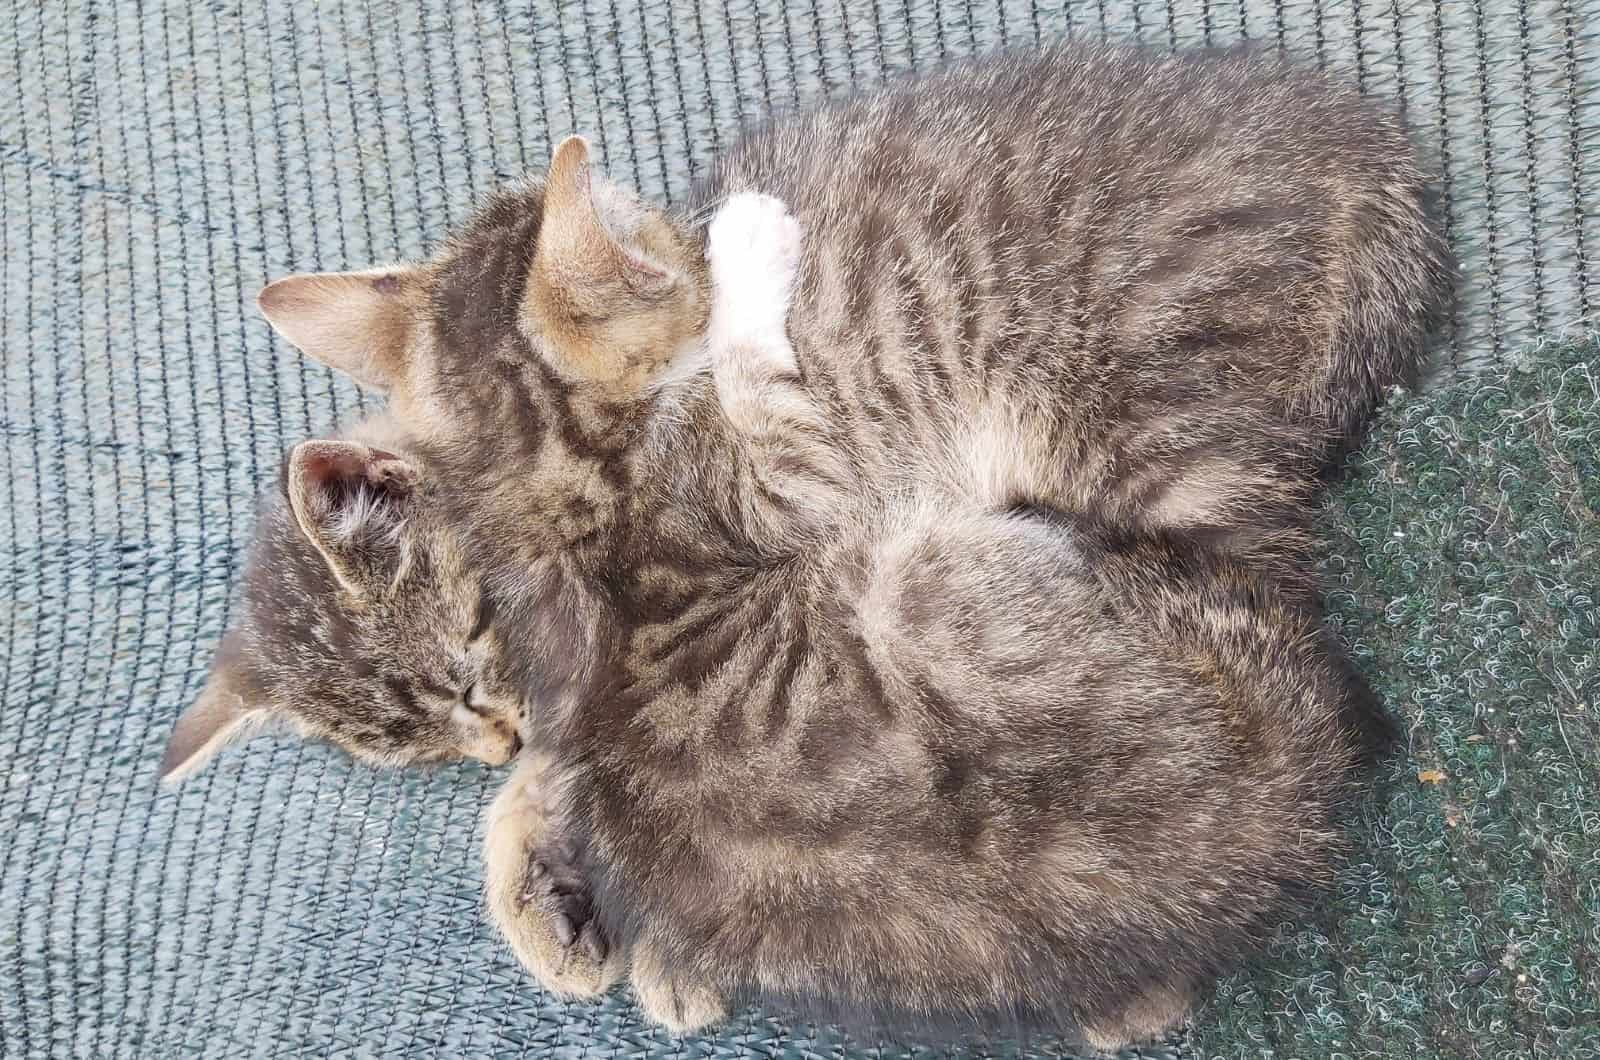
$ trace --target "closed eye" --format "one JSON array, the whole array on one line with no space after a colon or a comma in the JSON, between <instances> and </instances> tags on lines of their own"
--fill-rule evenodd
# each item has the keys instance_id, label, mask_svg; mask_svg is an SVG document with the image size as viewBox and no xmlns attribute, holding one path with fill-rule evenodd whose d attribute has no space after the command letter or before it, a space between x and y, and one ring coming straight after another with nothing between
<instances>
[{"instance_id":1,"label":"closed eye","mask_svg":"<svg viewBox=\"0 0 1600 1060\"><path fill-rule=\"evenodd\" d=\"M477 716L488 716L487 711L474 703L474 694L477 689L477 683L473 682L464 689L457 692L450 686L425 680L421 682L423 688L432 698L435 708L442 702L451 702Z\"/></svg>"},{"instance_id":2,"label":"closed eye","mask_svg":"<svg viewBox=\"0 0 1600 1060\"><path fill-rule=\"evenodd\" d=\"M481 706L473 702L473 695L477 688L476 681L460 693L460 702L466 709L479 716L488 716L487 710Z\"/></svg>"},{"instance_id":3,"label":"closed eye","mask_svg":"<svg viewBox=\"0 0 1600 1060\"><path fill-rule=\"evenodd\" d=\"M472 626L465 640L468 646L475 642L487 632L494 615L494 606L487 594L480 591L476 612Z\"/></svg>"}]
</instances>

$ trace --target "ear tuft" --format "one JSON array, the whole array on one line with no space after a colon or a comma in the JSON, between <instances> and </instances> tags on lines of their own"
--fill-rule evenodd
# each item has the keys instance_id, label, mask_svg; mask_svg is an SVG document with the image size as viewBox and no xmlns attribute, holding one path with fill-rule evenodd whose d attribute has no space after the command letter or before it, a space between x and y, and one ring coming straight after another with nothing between
<instances>
[{"instance_id":1,"label":"ear tuft","mask_svg":"<svg viewBox=\"0 0 1600 1060\"><path fill-rule=\"evenodd\" d=\"M317 440L300 443L290 452L285 471L285 486L290 508L301 531L322 555L335 575L349 592L363 593L375 582L387 585L403 553L398 538L407 516L405 503L421 480L418 467L392 452L356 442L339 440Z\"/></svg>"},{"instance_id":2,"label":"ear tuft","mask_svg":"<svg viewBox=\"0 0 1600 1060\"><path fill-rule=\"evenodd\" d=\"M385 393L404 381L413 319L425 299L418 271L409 267L395 267L361 272L292 275L269 284L257 297L258 307L275 330L305 354L349 376L361 386Z\"/></svg>"},{"instance_id":3,"label":"ear tuft","mask_svg":"<svg viewBox=\"0 0 1600 1060\"><path fill-rule=\"evenodd\" d=\"M419 481L419 473L415 466L390 451L354 442L317 440L300 443L291 453L290 470L305 488L315 490L324 495L368 489L393 498L408 496ZM329 503L338 503L338 498L327 496Z\"/></svg>"}]
</instances>

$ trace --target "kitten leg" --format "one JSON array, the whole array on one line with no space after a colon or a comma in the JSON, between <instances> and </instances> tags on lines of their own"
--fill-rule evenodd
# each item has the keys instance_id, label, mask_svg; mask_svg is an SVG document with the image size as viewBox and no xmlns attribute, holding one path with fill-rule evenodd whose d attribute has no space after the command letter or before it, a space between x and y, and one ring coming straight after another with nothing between
<instances>
[{"instance_id":1,"label":"kitten leg","mask_svg":"<svg viewBox=\"0 0 1600 1060\"><path fill-rule=\"evenodd\" d=\"M787 333L787 319L801 263L802 229L780 200L764 194L741 193L730 196L709 224L708 261L715 291L706 341L722 410L743 445L755 482L748 501L753 513L775 524L795 513L817 511L843 483L849 466L831 442L824 415L803 386L795 351Z\"/></svg>"},{"instance_id":2,"label":"kitten leg","mask_svg":"<svg viewBox=\"0 0 1600 1060\"><path fill-rule=\"evenodd\" d=\"M693 974L682 969L668 971L648 947L642 947L634 956L631 979L637 999L646 1016L675 1035L689 1034L725 1020L728 1015L728 1003L721 993Z\"/></svg>"},{"instance_id":3,"label":"kitten leg","mask_svg":"<svg viewBox=\"0 0 1600 1060\"><path fill-rule=\"evenodd\" d=\"M625 963L622 955L611 950L595 918L575 847L561 827L559 785L553 764L546 756L527 754L490 807L485 845L486 901L491 918L521 963L549 990L570 997L593 997L603 992L621 976Z\"/></svg>"}]
</instances>

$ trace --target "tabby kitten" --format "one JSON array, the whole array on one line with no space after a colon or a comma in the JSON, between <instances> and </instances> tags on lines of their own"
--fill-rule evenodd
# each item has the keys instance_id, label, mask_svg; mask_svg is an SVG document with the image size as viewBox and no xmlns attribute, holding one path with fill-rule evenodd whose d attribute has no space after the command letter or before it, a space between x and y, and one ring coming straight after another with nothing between
<instances>
[{"instance_id":1,"label":"tabby kitten","mask_svg":"<svg viewBox=\"0 0 1600 1060\"><path fill-rule=\"evenodd\" d=\"M730 1004L754 995L894 1021L925 1015L1076 1029L1101 1048L1149 1037L1179 1022L1195 996L1326 875L1340 844L1335 815L1361 756L1347 713L1365 698L1308 609L1286 597L1266 578L1214 549L1036 510L983 511L932 495L883 507L832 562L746 575L748 600L789 597L765 629L737 617L710 623L699 651L728 658L705 682L720 704L709 712L682 696L662 697L624 715L570 711L575 738L536 740L491 808L486 844L489 909L520 957L549 988L587 997L628 974L647 1014L680 1032L722 1019ZM354 443L328 443L350 468L368 462L344 493L352 518L395 505L406 573L374 564L322 600L325 616L357 626L369 607L405 600L413 625L435 639L378 660L388 670L419 666L423 650L451 657L456 681L501 689L521 662L501 615L436 605L464 588L435 477L422 465ZM595 703L625 703L642 665L598 685ZM400 459L414 483L403 498L384 498L381 468ZM265 600L246 614L241 630L272 611ZM794 667L788 691L776 675Z\"/></svg>"},{"instance_id":2,"label":"tabby kitten","mask_svg":"<svg viewBox=\"0 0 1600 1060\"><path fill-rule=\"evenodd\" d=\"M974 62L753 132L717 163L696 208L754 189L786 200L807 232L786 324L795 360L740 423L706 351L710 288L700 232L591 177L581 140L559 148L545 182L497 198L429 264L374 273L288 279L262 293L266 314L301 349L387 391L409 443L344 449L328 496L343 534L405 564L345 563L372 580L328 579L307 605L332 614L408 598L436 640L402 636L314 655L287 681L456 665L449 692L475 682L518 711L530 751L498 805L488 853L491 900L524 958L557 987L594 990L626 967L649 1013L678 1030L710 1022L751 991L888 1012L1045 1017L1107 1046L1160 1032L1327 868L1337 841L1331 818L1373 712L1321 635L1304 593L1302 519L1314 472L1356 428L1384 388L1412 374L1448 288L1444 251L1423 210L1424 178L1394 120L1337 85L1265 55L1065 46ZM250 690L255 656L224 651L211 683ZM367 718L406 708L398 692L347 708ZM412 629L395 608L367 618Z\"/></svg>"}]
</instances>

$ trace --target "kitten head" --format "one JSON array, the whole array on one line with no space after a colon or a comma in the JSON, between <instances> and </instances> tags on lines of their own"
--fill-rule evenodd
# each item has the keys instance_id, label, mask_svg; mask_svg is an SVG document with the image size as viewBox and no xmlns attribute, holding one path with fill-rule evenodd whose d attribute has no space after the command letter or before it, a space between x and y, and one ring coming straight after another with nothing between
<instances>
[{"instance_id":1,"label":"kitten head","mask_svg":"<svg viewBox=\"0 0 1600 1060\"><path fill-rule=\"evenodd\" d=\"M702 241L629 191L595 174L584 139L572 136L557 148L545 178L493 197L431 262L357 272L295 275L273 282L259 294L259 307L276 329L305 353L390 396L407 425L426 424L435 412L427 396L462 373L467 359L481 360L506 346L537 356L566 384L604 390L619 398L638 392L703 331L708 309L708 282Z\"/></svg>"},{"instance_id":2,"label":"kitten head","mask_svg":"<svg viewBox=\"0 0 1600 1060\"><path fill-rule=\"evenodd\" d=\"M546 177L495 195L426 263L360 272L293 276L274 282L258 296L263 313L279 332L302 351L388 396L390 412L452 472L452 479L471 483L481 532L519 543L523 566L616 523L633 490L633 459L643 417L664 383L684 365L698 363L711 295L702 236L592 171L586 142L573 137L558 146Z\"/></svg>"},{"instance_id":3,"label":"kitten head","mask_svg":"<svg viewBox=\"0 0 1600 1060\"><path fill-rule=\"evenodd\" d=\"M467 573L449 530L436 522L426 497L430 487L419 464L381 445L343 440L302 442L284 461L280 498L266 508L260 521L235 623L224 637L203 692L178 721L161 767L163 780L177 780L197 770L230 739L256 724L280 720L307 736L331 741L359 758L383 765L468 757L499 765L511 759L519 745L520 697L512 693L494 660L492 614L478 581Z\"/></svg>"}]
</instances>

